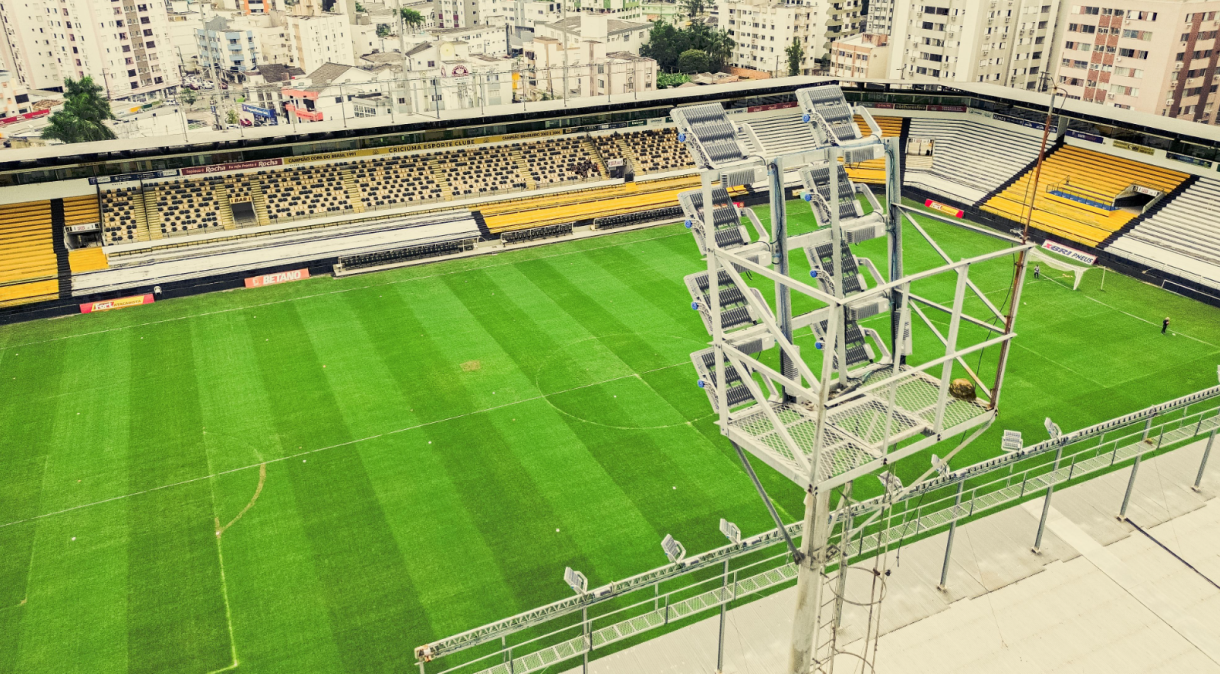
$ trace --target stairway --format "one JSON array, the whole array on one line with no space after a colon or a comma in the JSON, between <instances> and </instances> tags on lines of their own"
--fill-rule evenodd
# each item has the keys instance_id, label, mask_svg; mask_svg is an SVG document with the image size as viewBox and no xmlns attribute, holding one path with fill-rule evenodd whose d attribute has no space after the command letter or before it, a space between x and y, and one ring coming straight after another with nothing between
<instances>
[{"instance_id":1,"label":"stairway","mask_svg":"<svg viewBox=\"0 0 1220 674\"><path fill-rule=\"evenodd\" d=\"M428 165L437 184L441 191L443 200L453 200L452 189L446 177L446 173L440 166L439 161L435 158L428 159Z\"/></svg>"},{"instance_id":2,"label":"stairway","mask_svg":"<svg viewBox=\"0 0 1220 674\"><path fill-rule=\"evenodd\" d=\"M528 162L526 161L518 147L513 147L511 154L518 166L522 180L526 185L527 190L531 191L537 189L537 185L532 176Z\"/></svg>"},{"instance_id":3,"label":"stairway","mask_svg":"<svg viewBox=\"0 0 1220 674\"><path fill-rule=\"evenodd\" d=\"M218 218L224 230L232 230L236 229L236 224L232 214L232 209L226 185L222 182L217 182L214 186L213 190L216 197Z\"/></svg>"},{"instance_id":4,"label":"stairway","mask_svg":"<svg viewBox=\"0 0 1220 674\"><path fill-rule=\"evenodd\" d=\"M630 146L623 136L618 136L616 140L621 156L631 164L632 174L641 174L642 172L635 155Z\"/></svg>"},{"instance_id":5,"label":"stairway","mask_svg":"<svg viewBox=\"0 0 1220 674\"><path fill-rule=\"evenodd\" d=\"M256 219L256 225L265 225L270 223L266 197L262 190L261 184L257 179L251 183L251 197Z\"/></svg>"},{"instance_id":6,"label":"stairway","mask_svg":"<svg viewBox=\"0 0 1220 674\"><path fill-rule=\"evenodd\" d=\"M64 239L65 235L65 211L63 199L51 199L50 204L50 216L51 244L56 260L56 273L58 285L59 299L71 298L71 272L68 252Z\"/></svg>"},{"instance_id":7,"label":"stairway","mask_svg":"<svg viewBox=\"0 0 1220 674\"><path fill-rule=\"evenodd\" d=\"M593 162L603 177L604 178L609 176L609 172L602 157L591 140L587 136L580 141L582 147Z\"/></svg>"},{"instance_id":8,"label":"stairway","mask_svg":"<svg viewBox=\"0 0 1220 674\"><path fill-rule=\"evenodd\" d=\"M137 239L143 241L157 240L163 238L163 234L160 228L160 215L153 201L151 210L146 206L146 197L151 196L155 198L155 192L142 192L132 195L133 209L137 225Z\"/></svg>"},{"instance_id":9,"label":"stairway","mask_svg":"<svg viewBox=\"0 0 1220 674\"><path fill-rule=\"evenodd\" d=\"M350 202L355 213L363 213L365 209L360 188L349 169L341 170L342 181Z\"/></svg>"}]
</instances>

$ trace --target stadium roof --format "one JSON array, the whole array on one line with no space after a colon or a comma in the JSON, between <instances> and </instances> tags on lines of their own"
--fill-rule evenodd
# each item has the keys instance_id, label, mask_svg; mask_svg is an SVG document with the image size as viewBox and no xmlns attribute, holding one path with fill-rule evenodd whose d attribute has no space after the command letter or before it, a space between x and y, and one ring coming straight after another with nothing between
<instances>
[{"instance_id":1,"label":"stadium roof","mask_svg":"<svg viewBox=\"0 0 1220 674\"><path fill-rule=\"evenodd\" d=\"M859 82L853 79L803 76L661 90L577 99L542 101L443 111L439 119L434 114L400 115L391 122L378 117L339 119L304 124L241 128L237 133L218 131L198 131L185 138L181 134L163 136L0 150L0 171L25 170L103 161L121 161L146 157L221 151L343 137L401 132L414 127L456 126L491 123L494 118L519 118L523 115L573 115L606 111L607 105L641 108L683 104L734 96L767 95L828 82ZM1055 105L1076 116L1107 125L1118 124L1143 129L1160 136L1182 137L1189 142L1220 144L1220 129L1212 126L1081 102L1056 98ZM947 86L892 80L867 80L869 87L943 95L974 95L1044 110L1050 102L1050 95L985 84L963 83Z\"/></svg>"}]
</instances>

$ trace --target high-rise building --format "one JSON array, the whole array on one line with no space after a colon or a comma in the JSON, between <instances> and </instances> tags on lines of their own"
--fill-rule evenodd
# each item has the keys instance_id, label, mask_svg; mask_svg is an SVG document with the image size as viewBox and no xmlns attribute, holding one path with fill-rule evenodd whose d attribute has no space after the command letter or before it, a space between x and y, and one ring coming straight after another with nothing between
<instances>
[{"instance_id":1,"label":"high-rise building","mask_svg":"<svg viewBox=\"0 0 1220 674\"><path fill-rule=\"evenodd\" d=\"M1057 23L1065 6L1058 0L914 0L895 4L890 39L890 78L919 81L960 82L983 82L1023 89L1037 89L1040 79L1052 63Z\"/></svg>"},{"instance_id":2,"label":"high-rise building","mask_svg":"<svg viewBox=\"0 0 1220 674\"><path fill-rule=\"evenodd\" d=\"M64 79L90 76L105 88L111 98L146 99L180 84L177 60L169 35L166 4L161 0L35 0L29 3L4 0L0 4L0 19L4 32L4 60L26 86L32 89L61 89Z\"/></svg>"},{"instance_id":3,"label":"high-rise building","mask_svg":"<svg viewBox=\"0 0 1220 674\"><path fill-rule=\"evenodd\" d=\"M788 61L786 51L795 40L801 44L804 52L801 67L802 73L808 73L815 69L817 62L827 56L831 42L860 32L864 21L860 14L860 0L840 0L829 3L800 0L786 2L771 0L724 0L716 5L713 11L718 27L725 29L736 44L729 60L730 67L786 75Z\"/></svg>"},{"instance_id":4,"label":"high-rise building","mask_svg":"<svg viewBox=\"0 0 1220 674\"><path fill-rule=\"evenodd\" d=\"M1055 71L1057 84L1072 98L1110 106L1212 124L1217 123L1217 64L1220 57L1216 39L1220 26L1220 2L1173 2L1114 0L1102 5L1076 5L1071 8L1057 38L1059 49Z\"/></svg>"}]
</instances>

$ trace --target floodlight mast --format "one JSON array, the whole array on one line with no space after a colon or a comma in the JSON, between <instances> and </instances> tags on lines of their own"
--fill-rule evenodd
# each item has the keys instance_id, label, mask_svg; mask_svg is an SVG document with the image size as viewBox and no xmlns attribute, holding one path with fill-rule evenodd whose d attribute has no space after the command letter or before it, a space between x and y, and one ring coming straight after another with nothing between
<instances>
[{"instance_id":1,"label":"floodlight mast","mask_svg":"<svg viewBox=\"0 0 1220 674\"><path fill-rule=\"evenodd\" d=\"M708 330L712 347L691 355L723 434L732 442L778 526L784 528L744 453L748 452L800 486L807 494L800 547L788 541L797 569L797 601L789 663L789 674L832 673L837 646L832 622L823 621L823 590L843 595L821 573L833 555L827 548L833 522L844 533L870 525L880 510L859 521L836 521L830 511L830 492L840 486L848 501L853 481L959 434L963 439L946 461L984 432L995 419L1001 376L986 401L951 396L950 376L956 361L978 380L963 357L1012 340L1014 308L1003 331L965 313L965 293L972 290L997 317L1001 315L968 277L971 266L1030 250L1028 243L954 261L935 243L901 203L898 138L885 138L867 108L850 106L837 86L818 86L795 91L814 142L798 151L771 155L749 123L735 124L717 103L679 108L670 113L700 173L700 189L679 195L688 224L707 260L707 271L685 279ZM769 241L751 242L732 197L733 186L754 184L758 168L765 168L772 211L769 238L750 209L743 212ZM792 238L787 231L784 168L797 168L821 228ZM902 262L902 230L905 220L940 253L946 264L907 275ZM887 207L882 207L867 186L852 183L846 165L884 158ZM912 283L951 272L957 279L951 308L912 294ZM916 314L946 349L910 366L912 322ZM857 259L847 245L886 235L888 279L867 258ZM820 373L813 372L791 340L796 328L811 328L823 352ZM814 285L792 278L788 266L789 243L803 248L813 268ZM754 273L776 283L776 307L773 311L741 275ZM1001 334L964 346L957 344L962 320ZM790 296L792 289L822 303L825 307L793 317ZM888 310L891 314L889 341L860 321ZM949 329L945 336L914 302L949 315ZM936 471L931 470L905 488L897 479L885 502L900 498ZM776 346L781 350L779 371L754 355ZM872 210L864 214L856 195L864 196ZM863 120L868 130L859 129L853 115Z\"/></svg>"}]
</instances>

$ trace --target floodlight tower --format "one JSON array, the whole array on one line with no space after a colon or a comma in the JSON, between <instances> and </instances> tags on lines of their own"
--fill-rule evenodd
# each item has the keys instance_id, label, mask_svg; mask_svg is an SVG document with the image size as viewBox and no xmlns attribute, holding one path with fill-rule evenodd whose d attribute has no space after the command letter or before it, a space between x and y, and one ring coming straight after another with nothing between
<instances>
[{"instance_id":1,"label":"floodlight tower","mask_svg":"<svg viewBox=\"0 0 1220 674\"><path fill-rule=\"evenodd\" d=\"M722 434L729 438L781 532L783 525L744 453L748 452L798 484L808 493L800 548L788 542L798 568L797 601L789 666L790 674L833 671L851 533L872 521L849 508L852 480L865 474L880 475L891 499L907 489L885 467L951 436L965 439L942 463L981 434L995 420L995 405L976 400L973 384L957 387L970 393L950 396L950 377L956 363L981 383L961 356L1013 338L1011 319L999 336L963 348L957 344L962 320L981 326L990 324L963 314L964 302L970 265L1010 255L1009 249L954 262L945 255L945 266L906 276L902 261L902 207L898 170L898 138L885 139L867 109L850 106L838 86L817 86L796 91L809 134L806 148L772 155L748 122L735 125L718 103L678 108L670 113L701 175L701 188L678 195L689 227L707 261L707 270L684 279L711 337L711 347L691 354ZM920 365L912 366L912 300L951 315L947 335L931 327L946 349ZM810 233L790 237L786 227L785 168L796 169L820 228ZM852 183L844 166L884 157L887 205L882 206L867 186ZM764 172L772 206L768 233L752 210L732 201L737 186L754 184ZM941 274L956 274L956 288L951 308L913 294L911 284ZM849 245L884 236L887 240L887 272L884 276L867 258L855 258ZM794 330L810 329L822 359L817 375L793 342ZM813 284L791 277L788 266L789 246L802 248L810 262ZM741 276L755 273L776 283L774 309ZM794 317L789 298L793 289L825 305ZM887 336L866 327L860 321L889 311ZM779 370L765 364L756 355L778 347ZM838 486L842 497L836 514L831 512L830 494ZM837 578L826 578L824 568L837 560ZM757 240L741 222L744 215L758 232ZM829 545L837 526L839 546ZM835 601L824 601L823 592L835 593ZM914 308L926 324L933 325L918 307Z\"/></svg>"}]
</instances>

